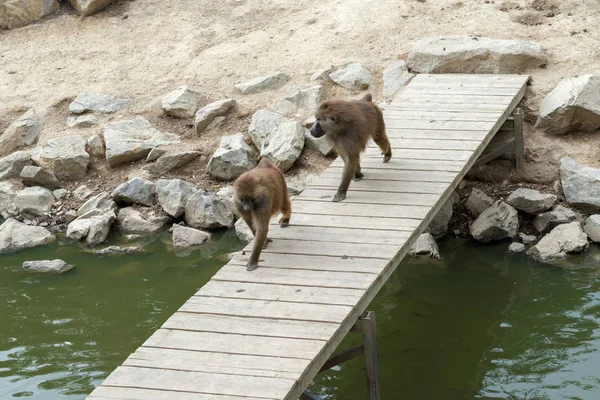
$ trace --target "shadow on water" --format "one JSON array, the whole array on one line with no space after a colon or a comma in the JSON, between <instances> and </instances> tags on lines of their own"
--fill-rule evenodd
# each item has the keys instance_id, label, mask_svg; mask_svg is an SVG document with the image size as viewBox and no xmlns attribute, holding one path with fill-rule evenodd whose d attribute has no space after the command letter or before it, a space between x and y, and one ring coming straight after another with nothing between
<instances>
[{"instance_id":1,"label":"shadow on water","mask_svg":"<svg viewBox=\"0 0 600 400\"><path fill-rule=\"evenodd\" d=\"M411 257L403 262L368 308L376 312L383 399L600 399L600 280L597 267L600 256L596 247L586 254L570 259L581 268L568 270L534 264L526 255L506 255L506 244L479 246L470 241L447 239L440 243L443 262ZM56 244L0 257L0 398L30 397L38 399L82 399L134 350L227 261L227 253L239 250L242 246L233 233L213 235L213 241L199 251L177 257L169 247L169 235L160 235L144 245L145 253L99 256L72 244ZM319 376L311 389L329 399L350 400L366 398L363 364L361 357ZM24 260L61 258L76 265L75 269L61 276L28 275L19 270ZM358 337L350 335L341 347L358 343Z\"/></svg>"}]
</instances>

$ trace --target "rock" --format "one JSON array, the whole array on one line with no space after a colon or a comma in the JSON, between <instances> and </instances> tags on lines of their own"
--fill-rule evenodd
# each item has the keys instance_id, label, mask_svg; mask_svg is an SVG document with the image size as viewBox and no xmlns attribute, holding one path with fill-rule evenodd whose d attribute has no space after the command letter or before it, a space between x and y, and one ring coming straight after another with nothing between
<instances>
[{"instance_id":1,"label":"rock","mask_svg":"<svg viewBox=\"0 0 600 400\"><path fill-rule=\"evenodd\" d=\"M77 212L74 210L68 210L64 215L64 221L67 225L68 224L77 218Z\"/></svg>"},{"instance_id":2,"label":"rock","mask_svg":"<svg viewBox=\"0 0 600 400\"><path fill-rule=\"evenodd\" d=\"M174 224L172 228L173 246L176 248L182 248L200 245L206 242L211 239L211 234L200 230L175 224Z\"/></svg>"},{"instance_id":3,"label":"rock","mask_svg":"<svg viewBox=\"0 0 600 400\"><path fill-rule=\"evenodd\" d=\"M18 210L14 202L18 194L23 188L21 184L19 183L8 181L0 182L0 217L7 219L13 216L18 215Z\"/></svg>"},{"instance_id":4,"label":"rock","mask_svg":"<svg viewBox=\"0 0 600 400\"><path fill-rule=\"evenodd\" d=\"M171 217L163 212L162 210L157 210L150 208L146 208L126 207L118 211L117 219L121 231L127 233L143 233L147 234L159 232L165 228L167 224L171 221Z\"/></svg>"},{"instance_id":5,"label":"rock","mask_svg":"<svg viewBox=\"0 0 600 400\"><path fill-rule=\"evenodd\" d=\"M35 144L39 136L43 129L47 110L44 108L31 108L12 123L4 132L0 137L0 156L8 155L21 148Z\"/></svg>"},{"instance_id":6,"label":"rock","mask_svg":"<svg viewBox=\"0 0 600 400\"><path fill-rule=\"evenodd\" d=\"M208 126L216 117L225 115L235 104L236 102L234 99L229 98L221 100L209 104L203 107L195 113L194 128L198 134L205 130Z\"/></svg>"},{"instance_id":7,"label":"rock","mask_svg":"<svg viewBox=\"0 0 600 400\"><path fill-rule=\"evenodd\" d=\"M117 206L108 192L102 192L97 195L87 200L77 211L77 217L84 216L92 212L96 214L103 214L112 210L116 210Z\"/></svg>"},{"instance_id":8,"label":"rock","mask_svg":"<svg viewBox=\"0 0 600 400\"><path fill-rule=\"evenodd\" d=\"M55 239L54 235L45 228L36 226L29 226L16 220L11 218L6 220L0 227L0 253L8 253L49 243Z\"/></svg>"},{"instance_id":9,"label":"rock","mask_svg":"<svg viewBox=\"0 0 600 400\"><path fill-rule=\"evenodd\" d=\"M314 175L304 172L297 175L293 177L286 178L286 182L288 190L288 194L291 196L296 196L302 193Z\"/></svg>"},{"instance_id":10,"label":"rock","mask_svg":"<svg viewBox=\"0 0 600 400\"><path fill-rule=\"evenodd\" d=\"M197 151L186 151L182 152L174 153L164 155L158 158L155 162L144 167L143 170L148 172L154 175L162 175L172 170L180 167L190 162L201 155L201 152Z\"/></svg>"},{"instance_id":11,"label":"rock","mask_svg":"<svg viewBox=\"0 0 600 400\"><path fill-rule=\"evenodd\" d=\"M115 1L116 0L69 0L71 4L80 14L84 16L88 16L96 13L102 10Z\"/></svg>"},{"instance_id":12,"label":"rock","mask_svg":"<svg viewBox=\"0 0 600 400\"><path fill-rule=\"evenodd\" d=\"M569 223L569 222L583 220L582 215L568 208L558 205L551 211L546 212L539 215L533 220L533 226L541 233L549 232L550 231L559 225Z\"/></svg>"},{"instance_id":13,"label":"rock","mask_svg":"<svg viewBox=\"0 0 600 400\"><path fill-rule=\"evenodd\" d=\"M589 246L586 233L584 233L580 223L576 221L567 224L563 224L556 227L547 235L541 239L538 243L527 251L527 254L542 262L551 262L559 258L564 258L569 253L577 253L585 250Z\"/></svg>"},{"instance_id":14,"label":"rock","mask_svg":"<svg viewBox=\"0 0 600 400\"><path fill-rule=\"evenodd\" d=\"M408 71L405 61L399 60L391 63L383 72L383 98L390 101L398 91L415 76Z\"/></svg>"},{"instance_id":15,"label":"rock","mask_svg":"<svg viewBox=\"0 0 600 400\"><path fill-rule=\"evenodd\" d=\"M69 223L66 234L67 238L74 240L80 240L85 239L88 244L95 245L105 242L107 238L111 228L116 218L114 210L105 211L95 210L78 217L76 219Z\"/></svg>"},{"instance_id":16,"label":"rock","mask_svg":"<svg viewBox=\"0 0 600 400\"><path fill-rule=\"evenodd\" d=\"M186 202L185 211L185 221L187 225L196 228L208 229L224 227L228 227L232 225L234 221L234 217L225 202L203 190L199 190L190 196Z\"/></svg>"},{"instance_id":17,"label":"rock","mask_svg":"<svg viewBox=\"0 0 600 400\"><path fill-rule=\"evenodd\" d=\"M227 186L220 189L216 194L217 199L223 203L226 207L229 212L234 216L234 221L236 218L236 210L234 200L233 201L234 191L233 186Z\"/></svg>"},{"instance_id":18,"label":"rock","mask_svg":"<svg viewBox=\"0 0 600 400\"><path fill-rule=\"evenodd\" d=\"M242 133L238 133L230 136L222 136L219 147L208 162L208 170L211 175L217 179L228 180L234 179L238 177L243 173L255 167L255 164L252 159L254 155L254 150L245 141Z\"/></svg>"},{"instance_id":19,"label":"rock","mask_svg":"<svg viewBox=\"0 0 600 400\"><path fill-rule=\"evenodd\" d=\"M510 244L508 248L508 251L512 253L518 253L523 252L526 250L526 246L524 244L516 242L514 242Z\"/></svg>"},{"instance_id":20,"label":"rock","mask_svg":"<svg viewBox=\"0 0 600 400\"><path fill-rule=\"evenodd\" d=\"M45 188L37 186L32 187L27 187L18 193L14 201L15 206L19 209L20 214L33 217L38 217L50 212L55 201L55 199L51 191Z\"/></svg>"},{"instance_id":21,"label":"rock","mask_svg":"<svg viewBox=\"0 0 600 400\"><path fill-rule=\"evenodd\" d=\"M446 201L440 210L432 220L427 228L426 227L425 233L429 233L436 239L443 237L446 233L448 228L448 224L453 214L453 206L456 198L452 196Z\"/></svg>"},{"instance_id":22,"label":"rock","mask_svg":"<svg viewBox=\"0 0 600 400\"><path fill-rule=\"evenodd\" d=\"M542 48L536 41L508 40L466 36L449 36L445 37L430 37L419 39L409 54L406 65L414 72L423 73L491 73L504 74L524 72L547 64L548 58Z\"/></svg>"},{"instance_id":23,"label":"rock","mask_svg":"<svg viewBox=\"0 0 600 400\"><path fill-rule=\"evenodd\" d=\"M470 232L473 237L480 242L485 243L495 240L501 240L516 237L519 226L518 213L512 206L502 201L496 201L493 205L481 213L471 226Z\"/></svg>"},{"instance_id":24,"label":"rock","mask_svg":"<svg viewBox=\"0 0 600 400\"><path fill-rule=\"evenodd\" d=\"M187 200L192 194L200 189L195 185L179 179L166 180L164 179L160 179L156 181L156 190L159 203L165 212L175 218L179 217L184 213Z\"/></svg>"},{"instance_id":25,"label":"rock","mask_svg":"<svg viewBox=\"0 0 600 400\"><path fill-rule=\"evenodd\" d=\"M22 265L22 270L26 272L47 273L58 273L58 274L66 272L74 268L74 266L66 263L65 261L58 259L53 260L26 261Z\"/></svg>"},{"instance_id":26,"label":"rock","mask_svg":"<svg viewBox=\"0 0 600 400\"><path fill-rule=\"evenodd\" d=\"M559 168L561 183L565 197L570 206L579 208L589 213L600 212L600 169L586 167L577 163L569 157L565 157L560 160L560 168Z\"/></svg>"},{"instance_id":27,"label":"rock","mask_svg":"<svg viewBox=\"0 0 600 400\"><path fill-rule=\"evenodd\" d=\"M106 156L109 166L113 167L122 163L144 159L153 148L164 145L176 144L180 142L178 136L167 133L163 133L154 128L148 120L139 117L132 119L109 123L104 126L104 140L106 148Z\"/></svg>"},{"instance_id":28,"label":"rock","mask_svg":"<svg viewBox=\"0 0 600 400\"><path fill-rule=\"evenodd\" d=\"M281 72L275 72L275 73L268 75L257 77L249 80L245 82L238 83L234 85L235 89L239 92L243 94L252 94L261 92L269 90L274 90L279 88L283 86L287 80L286 76Z\"/></svg>"},{"instance_id":29,"label":"rock","mask_svg":"<svg viewBox=\"0 0 600 400\"><path fill-rule=\"evenodd\" d=\"M14 29L32 23L55 11L59 8L58 2L55 0L30 0L26 1L20 0L3 0L0 4L0 29Z\"/></svg>"},{"instance_id":30,"label":"rock","mask_svg":"<svg viewBox=\"0 0 600 400\"><path fill-rule=\"evenodd\" d=\"M322 95L323 88L320 84L306 89L299 89L295 87L288 87L282 100L278 104L276 110L277 112L288 115L292 115L297 113L299 109L304 111L312 115L319 105Z\"/></svg>"},{"instance_id":31,"label":"rock","mask_svg":"<svg viewBox=\"0 0 600 400\"><path fill-rule=\"evenodd\" d=\"M89 189L86 185L79 185L73 192L73 197L77 200L82 201L86 199L93 194L93 191Z\"/></svg>"},{"instance_id":32,"label":"rock","mask_svg":"<svg viewBox=\"0 0 600 400\"><path fill-rule=\"evenodd\" d=\"M540 113L535 126L549 134L560 135L578 131L594 131L600 128L600 75L587 74L576 77L561 80L555 88L545 97L540 106Z\"/></svg>"},{"instance_id":33,"label":"rock","mask_svg":"<svg viewBox=\"0 0 600 400\"><path fill-rule=\"evenodd\" d=\"M31 166L25 166L22 170L20 176L24 185L29 186L40 186L52 190L56 190L61 188L61 185L54 174L50 172L39 167Z\"/></svg>"},{"instance_id":34,"label":"rock","mask_svg":"<svg viewBox=\"0 0 600 400\"><path fill-rule=\"evenodd\" d=\"M197 109L197 102L199 93L185 86L171 92L161 99L161 103L162 107L166 114L178 118L189 118L193 117Z\"/></svg>"},{"instance_id":35,"label":"rock","mask_svg":"<svg viewBox=\"0 0 600 400\"><path fill-rule=\"evenodd\" d=\"M251 123L249 127L249 134L252 140L260 152L260 156L268 159L284 171L290 168L299 156L304 146L304 130L300 124L296 121L285 117L281 114L267 110L259 110L253 115Z\"/></svg>"},{"instance_id":36,"label":"rock","mask_svg":"<svg viewBox=\"0 0 600 400\"><path fill-rule=\"evenodd\" d=\"M146 206L152 206L154 202L156 191L155 184L147 179L137 177L119 185L112 193L113 200L118 204L124 204L128 205L135 204L140 204Z\"/></svg>"},{"instance_id":37,"label":"rock","mask_svg":"<svg viewBox=\"0 0 600 400\"><path fill-rule=\"evenodd\" d=\"M160 157L166 153L166 151L165 149L157 148L156 147L151 150L146 158L146 162L151 162L156 160Z\"/></svg>"},{"instance_id":38,"label":"rock","mask_svg":"<svg viewBox=\"0 0 600 400\"><path fill-rule=\"evenodd\" d=\"M85 128L94 126L98 124L98 120L94 115L72 115L67 118L67 123L68 127L73 128Z\"/></svg>"},{"instance_id":39,"label":"rock","mask_svg":"<svg viewBox=\"0 0 600 400\"><path fill-rule=\"evenodd\" d=\"M557 196L550 194L543 194L536 190L527 188L519 188L511 193L507 200L508 203L518 210L523 211L529 214L536 214L549 209L553 206L557 199Z\"/></svg>"},{"instance_id":40,"label":"rock","mask_svg":"<svg viewBox=\"0 0 600 400\"><path fill-rule=\"evenodd\" d=\"M94 252L95 254L104 255L123 254L136 253L141 252L141 251L140 247L136 246L128 246L124 247L118 246L109 246L102 249L96 250Z\"/></svg>"},{"instance_id":41,"label":"rock","mask_svg":"<svg viewBox=\"0 0 600 400\"><path fill-rule=\"evenodd\" d=\"M589 216L584 225L584 230L587 235L591 241L596 242L600 242L600 214L595 214L590 216Z\"/></svg>"},{"instance_id":42,"label":"rock","mask_svg":"<svg viewBox=\"0 0 600 400\"><path fill-rule=\"evenodd\" d=\"M69 106L69 111L73 114L81 114L87 112L108 113L112 113L130 106L133 103L129 100L117 98L111 95L86 92L81 92Z\"/></svg>"},{"instance_id":43,"label":"rock","mask_svg":"<svg viewBox=\"0 0 600 400\"><path fill-rule=\"evenodd\" d=\"M417 255L424 254L434 259L440 259L439 249L435 241L433 236L429 233L424 233L419 236L415 243L409 251L409 255Z\"/></svg>"},{"instance_id":44,"label":"rock","mask_svg":"<svg viewBox=\"0 0 600 400\"><path fill-rule=\"evenodd\" d=\"M331 154L333 150L332 144L324 137L316 138L307 130L304 131L305 143L307 147L316 151L317 151L326 156Z\"/></svg>"},{"instance_id":45,"label":"rock","mask_svg":"<svg viewBox=\"0 0 600 400\"><path fill-rule=\"evenodd\" d=\"M239 218L234 225L236 234L240 240L250 243L253 239L254 237L252 232L250 228L243 219L244 218Z\"/></svg>"},{"instance_id":46,"label":"rock","mask_svg":"<svg viewBox=\"0 0 600 400\"><path fill-rule=\"evenodd\" d=\"M39 145L31 151L31 158L37 165L54 173L59 180L64 181L82 179L86 175L90 157L85 150L86 142L80 135L68 135L49 140L45 145Z\"/></svg>"},{"instance_id":47,"label":"rock","mask_svg":"<svg viewBox=\"0 0 600 400\"><path fill-rule=\"evenodd\" d=\"M477 217L494 203L493 199L477 188L473 188L471 193L465 204L466 207L470 212L473 216Z\"/></svg>"},{"instance_id":48,"label":"rock","mask_svg":"<svg viewBox=\"0 0 600 400\"><path fill-rule=\"evenodd\" d=\"M522 243L524 244L528 244L532 243L537 239L536 236L532 235L528 235L523 233L519 233L519 237Z\"/></svg>"},{"instance_id":49,"label":"rock","mask_svg":"<svg viewBox=\"0 0 600 400\"><path fill-rule=\"evenodd\" d=\"M311 79L312 81L319 80L326 80L328 79L331 72L333 72L334 68L333 66L329 66L321 69L317 71L311 75Z\"/></svg>"},{"instance_id":50,"label":"rock","mask_svg":"<svg viewBox=\"0 0 600 400\"><path fill-rule=\"evenodd\" d=\"M358 63L350 63L347 64L339 70L331 73L329 76L335 83L347 89L356 90L364 90L372 83L372 75L370 71Z\"/></svg>"},{"instance_id":51,"label":"rock","mask_svg":"<svg viewBox=\"0 0 600 400\"><path fill-rule=\"evenodd\" d=\"M29 166L33 165L30 152L26 151L18 151L0 159L0 181L12 178L19 177L22 170L25 166Z\"/></svg>"},{"instance_id":52,"label":"rock","mask_svg":"<svg viewBox=\"0 0 600 400\"><path fill-rule=\"evenodd\" d=\"M94 157L100 158L105 156L105 148L103 138L99 135L92 135L87 139L86 146L86 150L88 154Z\"/></svg>"}]
</instances>

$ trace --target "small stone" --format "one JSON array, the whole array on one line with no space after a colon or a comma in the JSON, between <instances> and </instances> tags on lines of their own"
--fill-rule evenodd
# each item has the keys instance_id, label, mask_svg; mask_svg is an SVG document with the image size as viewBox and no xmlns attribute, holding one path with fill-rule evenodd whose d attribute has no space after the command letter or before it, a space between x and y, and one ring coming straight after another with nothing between
<instances>
[{"instance_id":1,"label":"small stone","mask_svg":"<svg viewBox=\"0 0 600 400\"><path fill-rule=\"evenodd\" d=\"M426 227L425 233L429 233L436 239L443 237L446 233L448 229L448 224L453 214L453 206L455 202L455 197L451 196L444 204L440 210L432 220L427 228Z\"/></svg>"},{"instance_id":2,"label":"small stone","mask_svg":"<svg viewBox=\"0 0 600 400\"><path fill-rule=\"evenodd\" d=\"M186 86L180 88L167 94L161 101L162 107L166 114L178 118L192 118L197 109L197 102L199 94L197 91L193 90Z\"/></svg>"},{"instance_id":3,"label":"small stone","mask_svg":"<svg viewBox=\"0 0 600 400\"><path fill-rule=\"evenodd\" d=\"M69 210L65 213L64 218L64 220L66 224L68 224L77 218L77 212L74 210Z\"/></svg>"},{"instance_id":4,"label":"small stone","mask_svg":"<svg viewBox=\"0 0 600 400\"><path fill-rule=\"evenodd\" d=\"M88 16L98 12L106 7L116 0L69 0L71 4L80 14L84 16Z\"/></svg>"},{"instance_id":5,"label":"small stone","mask_svg":"<svg viewBox=\"0 0 600 400\"><path fill-rule=\"evenodd\" d=\"M118 204L124 204L128 205L135 204L140 204L146 206L152 206L155 200L156 188L154 183L146 179L137 177L119 185L112 193L113 200Z\"/></svg>"},{"instance_id":6,"label":"small stone","mask_svg":"<svg viewBox=\"0 0 600 400\"><path fill-rule=\"evenodd\" d=\"M32 145L36 143L44 127L47 110L44 108L31 108L12 123L0 136L0 156L5 156L23 147Z\"/></svg>"},{"instance_id":7,"label":"small stone","mask_svg":"<svg viewBox=\"0 0 600 400\"><path fill-rule=\"evenodd\" d=\"M567 254L581 252L589 247L586 233L584 233L580 223L576 221L567 224L563 224L556 227L547 235L541 239L538 243L527 251L527 254L539 261L549 263L557 259L566 257Z\"/></svg>"},{"instance_id":8,"label":"small stone","mask_svg":"<svg viewBox=\"0 0 600 400\"><path fill-rule=\"evenodd\" d=\"M532 235L528 235L523 233L519 233L519 237L522 243L525 244L529 244L534 242L537 238L536 236Z\"/></svg>"},{"instance_id":9,"label":"small stone","mask_svg":"<svg viewBox=\"0 0 600 400\"><path fill-rule=\"evenodd\" d=\"M518 210L534 215L540 212L545 211L551 208L557 200L557 196L550 194L543 194L536 190L525 188L520 188L516 190L508 197L507 202Z\"/></svg>"},{"instance_id":10,"label":"small stone","mask_svg":"<svg viewBox=\"0 0 600 400\"><path fill-rule=\"evenodd\" d=\"M101 158L105 156L105 148L103 138L99 135L92 135L87 139L86 146L86 151L92 156L97 158Z\"/></svg>"},{"instance_id":11,"label":"small stone","mask_svg":"<svg viewBox=\"0 0 600 400\"><path fill-rule=\"evenodd\" d=\"M243 219L244 218L239 218L234 225L236 234L240 240L247 242L245 243L250 243L253 239L254 237L252 232L250 228Z\"/></svg>"},{"instance_id":12,"label":"small stone","mask_svg":"<svg viewBox=\"0 0 600 400\"><path fill-rule=\"evenodd\" d=\"M98 120L95 116L91 115L70 115L67 120L67 125L71 128L83 128L92 127L98 124Z\"/></svg>"},{"instance_id":13,"label":"small stone","mask_svg":"<svg viewBox=\"0 0 600 400\"><path fill-rule=\"evenodd\" d=\"M111 95L86 92L81 92L69 106L69 111L74 114L81 114L87 112L108 113L112 113L130 106L133 103L129 100L117 98Z\"/></svg>"},{"instance_id":14,"label":"small stone","mask_svg":"<svg viewBox=\"0 0 600 400\"><path fill-rule=\"evenodd\" d=\"M311 79L312 81L319 80L325 80L329 79L329 75L334 71L334 67L333 66L329 66L321 69L317 71L311 75Z\"/></svg>"},{"instance_id":15,"label":"small stone","mask_svg":"<svg viewBox=\"0 0 600 400\"><path fill-rule=\"evenodd\" d=\"M372 83L372 75L370 71L358 63L350 63L339 70L332 73L328 76L337 84L347 89L356 90L364 90Z\"/></svg>"},{"instance_id":16,"label":"small stone","mask_svg":"<svg viewBox=\"0 0 600 400\"><path fill-rule=\"evenodd\" d=\"M258 77L234 85L237 91L243 94L252 94L261 92L269 90L274 90L279 88L283 86L287 80L286 76L281 72L277 72L272 74Z\"/></svg>"},{"instance_id":17,"label":"small stone","mask_svg":"<svg viewBox=\"0 0 600 400\"><path fill-rule=\"evenodd\" d=\"M57 201L60 200L62 200L67 194L68 193L66 189L64 189L60 188L62 189L57 189L52 192L53 195Z\"/></svg>"},{"instance_id":18,"label":"small stone","mask_svg":"<svg viewBox=\"0 0 600 400\"><path fill-rule=\"evenodd\" d=\"M37 186L32 187L28 187L19 192L15 199L15 205L21 214L34 217L38 217L50 212L55 201L55 199L51 191L45 188Z\"/></svg>"},{"instance_id":19,"label":"small stone","mask_svg":"<svg viewBox=\"0 0 600 400\"><path fill-rule=\"evenodd\" d=\"M154 175L163 175L172 170L180 167L190 162L200 156L202 154L198 151L185 151L170 154L166 154L158 158L155 162L145 166L143 170L148 172Z\"/></svg>"},{"instance_id":20,"label":"small stone","mask_svg":"<svg viewBox=\"0 0 600 400\"><path fill-rule=\"evenodd\" d=\"M178 179L167 180L163 179L156 180L156 188L158 200L159 203L165 212L175 218L180 217L184 213L187 200L192 194L199 190L197 186L191 183Z\"/></svg>"},{"instance_id":21,"label":"small stone","mask_svg":"<svg viewBox=\"0 0 600 400\"><path fill-rule=\"evenodd\" d=\"M93 191L89 189L86 185L79 185L73 192L73 196L76 200L83 201L93 194Z\"/></svg>"},{"instance_id":22,"label":"small stone","mask_svg":"<svg viewBox=\"0 0 600 400\"><path fill-rule=\"evenodd\" d=\"M150 162L154 161L166 153L166 150L164 149L158 148L156 147L151 150L146 159L146 162Z\"/></svg>"},{"instance_id":23,"label":"small stone","mask_svg":"<svg viewBox=\"0 0 600 400\"><path fill-rule=\"evenodd\" d=\"M323 89L321 85L314 86L304 89L299 89L295 87L288 87L284 94L276 109L277 112L288 115L293 115L300 111L313 115L319 105L322 95Z\"/></svg>"},{"instance_id":24,"label":"small stone","mask_svg":"<svg viewBox=\"0 0 600 400\"><path fill-rule=\"evenodd\" d=\"M229 180L237 178L243 173L255 167L255 163L252 159L254 155L254 150L245 141L242 133L237 133L236 135L222 136L219 147L208 162L208 172L215 178L225 180Z\"/></svg>"},{"instance_id":25,"label":"small stone","mask_svg":"<svg viewBox=\"0 0 600 400\"><path fill-rule=\"evenodd\" d=\"M50 14L58 9L60 4L55 0L29 0L25 1L21 0L3 0L0 16L0 29L13 29L21 27L36 21ZM9 71L9 73L16 73L13 71Z\"/></svg>"},{"instance_id":26,"label":"small stone","mask_svg":"<svg viewBox=\"0 0 600 400\"><path fill-rule=\"evenodd\" d=\"M68 271L74 268L74 266L66 263L65 261L58 259L53 260L28 261L24 262L22 266L22 270L26 272L45 273L56 273L60 274Z\"/></svg>"},{"instance_id":27,"label":"small stone","mask_svg":"<svg viewBox=\"0 0 600 400\"><path fill-rule=\"evenodd\" d=\"M136 246L127 246L123 247L119 246L109 246L102 249L97 250L93 251L97 254L101 255L124 254L136 253L141 252L141 251L140 247Z\"/></svg>"},{"instance_id":28,"label":"small stone","mask_svg":"<svg viewBox=\"0 0 600 400\"><path fill-rule=\"evenodd\" d=\"M31 159L39 166L54 173L57 178L61 181L76 180L82 179L86 175L90 157L85 150L86 142L80 135L66 135L49 140L45 145L39 145L31 151Z\"/></svg>"},{"instance_id":29,"label":"small stone","mask_svg":"<svg viewBox=\"0 0 600 400\"><path fill-rule=\"evenodd\" d=\"M584 228L585 233L586 233L591 241L596 242L600 242L600 214L596 214L590 216L586 221Z\"/></svg>"},{"instance_id":30,"label":"small stone","mask_svg":"<svg viewBox=\"0 0 600 400\"><path fill-rule=\"evenodd\" d=\"M46 244L54 240L55 236L50 233L46 228L33 226L29 226L16 220L11 218L6 220L0 227L0 253L12 252L41 245Z\"/></svg>"},{"instance_id":31,"label":"small stone","mask_svg":"<svg viewBox=\"0 0 600 400\"><path fill-rule=\"evenodd\" d=\"M517 242L514 242L510 244L508 248L508 251L512 253L517 253L524 252L526 249L525 245Z\"/></svg>"},{"instance_id":32,"label":"small stone","mask_svg":"<svg viewBox=\"0 0 600 400\"><path fill-rule=\"evenodd\" d=\"M424 233L419 236L415 243L409 251L409 255L419 255L423 254L428 256L434 259L440 259L439 249L433 237L430 233Z\"/></svg>"},{"instance_id":33,"label":"small stone","mask_svg":"<svg viewBox=\"0 0 600 400\"><path fill-rule=\"evenodd\" d=\"M516 237L519 226L518 213L513 207L506 203L501 201L496 201L493 205L481 213L471 226L470 231L471 235L477 240L483 243L487 243L496 240L511 239Z\"/></svg>"},{"instance_id":34,"label":"small stone","mask_svg":"<svg viewBox=\"0 0 600 400\"><path fill-rule=\"evenodd\" d=\"M383 72L383 97L388 100L391 100L398 91L415 76L411 73L408 70L405 62L401 60L391 63Z\"/></svg>"},{"instance_id":35,"label":"small stone","mask_svg":"<svg viewBox=\"0 0 600 400\"><path fill-rule=\"evenodd\" d=\"M308 148L312 149L319 152L323 155L328 156L333 152L333 147L331 143L324 137L316 138L308 131L304 131L305 143Z\"/></svg>"},{"instance_id":36,"label":"small stone","mask_svg":"<svg viewBox=\"0 0 600 400\"><path fill-rule=\"evenodd\" d=\"M544 233L549 231L559 225L582 219L581 215L566 207L559 205L551 211L543 213L539 215L535 218L533 222L535 227L540 233Z\"/></svg>"},{"instance_id":37,"label":"small stone","mask_svg":"<svg viewBox=\"0 0 600 400\"><path fill-rule=\"evenodd\" d=\"M22 170L25 166L29 166L33 165L30 152L26 151L18 151L0 159L0 181L8 179L13 178L19 177Z\"/></svg>"},{"instance_id":38,"label":"small stone","mask_svg":"<svg viewBox=\"0 0 600 400\"><path fill-rule=\"evenodd\" d=\"M83 216L89 213L99 214L103 214L109 211L115 210L117 208L116 204L112 199L111 195L107 192L102 192L97 195L90 198L77 210L77 216Z\"/></svg>"},{"instance_id":39,"label":"small stone","mask_svg":"<svg viewBox=\"0 0 600 400\"><path fill-rule=\"evenodd\" d=\"M39 167L31 166L25 166L21 172L20 176L24 185L29 186L40 186L52 190L56 190L61 188L61 185L54 174Z\"/></svg>"},{"instance_id":40,"label":"small stone","mask_svg":"<svg viewBox=\"0 0 600 400\"><path fill-rule=\"evenodd\" d=\"M208 126L216 117L225 115L235 104L237 102L233 99L228 98L211 103L203 107L195 113L195 117L194 124L194 128L198 134L205 130Z\"/></svg>"},{"instance_id":41,"label":"small stone","mask_svg":"<svg viewBox=\"0 0 600 400\"><path fill-rule=\"evenodd\" d=\"M195 228L210 229L224 227L228 227L233 225L234 217L227 204L216 196L214 196L203 190L199 190L189 197L186 203L185 210L185 221L187 225Z\"/></svg>"},{"instance_id":42,"label":"small stone","mask_svg":"<svg viewBox=\"0 0 600 400\"><path fill-rule=\"evenodd\" d=\"M158 211L151 208L145 208L127 207L122 209L118 213L117 218L120 230L126 233L142 233L146 234L155 233L165 229L167 224L171 221L171 217L161 211L163 210Z\"/></svg>"},{"instance_id":43,"label":"small stone","mask_svg":"<svg viewBox=\"0 0 600 400\"><path fill-rule=\"evenodd\" d=\"M566 199L570 206L576 207L590 213L594 213L600 211L600 169L587 167L577 163L569 157L565 157L560 160L560 169L559 169L562 188Z\"/></svg>"},{"instance_id":44,"label":"small stone","mask_svg":"<svg viewBox=\"0 0 600 400\"><path fill-rule=\"evenodd\" d=\"M470 211L473 216L477 217L494 203L493 199L477 188L473 188L471 193L465 204L466 208Z\"/></svg>"},{"instance_id":45,"label":"small stone","mask_svg":"<svg viewBox=\"0 0 600 400\"><path fill-rule=\"evenodd\" d=\"M211 234L197 229L192 228L174 224L172 228L173 232L173 246L176 248L182 248L200 245L206 242L211 239Z\"/></svg>"}]
</instances>

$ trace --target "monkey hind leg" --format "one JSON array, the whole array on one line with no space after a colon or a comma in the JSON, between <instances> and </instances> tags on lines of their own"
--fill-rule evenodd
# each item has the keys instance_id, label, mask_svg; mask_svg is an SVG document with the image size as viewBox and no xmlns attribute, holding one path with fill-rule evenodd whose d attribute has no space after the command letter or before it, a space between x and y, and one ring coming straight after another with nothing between
<instances>
[{"instance_id":1,"label":"monkey hind leg","mask_svg":"<svg viewBox=\"0 0 600 400\"><path fill-rule=\"evenodd\" d=\"M281 210L282 216L279 221L281 227L287 227L289 224L292 210L291 209L291 201L290 201L286 186L284 186L282 205Z\"/></svg>"},{"instance_id":2,"label":"monkey hind leg","mask_svg":"<svg viewBox=\"0 0 600 400\"><path fill-rule=\"evenodd\" d=\"M362 179L364 176L365 175L361 172L361 168L360 163L356 169L355 174L353 179L354 181L358 181Z\"/></svg>"},{"instance_id":3,"label":"monkey hind leg","mask_svg":"<svg viewBox=\"0 0 600 400\"><path fill-rule=\"evenodd\" d=\"M377 109L377 128L374 133L373 138L374 142L378 145L381 150L381 153L384 157L382 162L387 163L391 159L392 155L391 146L385 130L385 124L381 110Z\"/></svg>"}]
</instances>

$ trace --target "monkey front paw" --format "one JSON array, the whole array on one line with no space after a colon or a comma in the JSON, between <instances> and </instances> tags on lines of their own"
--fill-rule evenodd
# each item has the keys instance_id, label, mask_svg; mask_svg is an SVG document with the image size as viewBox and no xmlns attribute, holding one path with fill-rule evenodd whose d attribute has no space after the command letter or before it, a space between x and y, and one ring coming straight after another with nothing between
<instances>
[{"instance_id":1,"label":"monkey front paw","mask_svg":"<svg viewBox=\"0 0 600 400\"><path fill-rule=\"evenodd\" d=\"M360 172L357 172L354 177L353 180L354 181L360 181L364 176L365 175Z\"/></svg>"},{"instance_id":2,"label":"monkey front paw","mask_svg":"<svg viewBox=\"0 0 600 400\"><path fill-rule=\"evenodd\" d=\"M268 244L268 243L273 242L273 240L269 238L267 238L263 246L263 249L266 249Z\"/></svg>"},{"instance_id":3,"label":"monkey front paw","mask_svg":"<svg viewBox=\"0 0 600 400\"><path fill-rule=\"evenodd\" d=\"M248 271L252 271L259 267L257 262L253 263L254 262L248 262L247 267L246 265L246 270Z\"/></svg>"},{"instance_id":4,"label":"monkey front paw","mask_svg":"<svg viewBox=\"0 0 600 400\"><path fill-rule=\"evenodd\" d=\"M346 197L346 192L337 192L333 198L334 203L335 202L339 202L345 199Z\"/></svg>"},{"instance_id":5,"label":"monkey front paw","mask_svg":"<svg viewBox=\"0 0 600 400\"><path fill-rule=\"evenodd\" d=\"M384 163L390 162L388 161L390 160L392 156L391 151L390 152L385 154L383 160Z\"/></svg>"},{"instance_id":6,"label":"monkey front paw","mask_svg":"<svg viewBox=\"0 0 600 400\"><path fill-rule=\"evenodd\" d=\"M282 217L279 221L280 227L287 227L289 224L290 218L286 218Z\"/></svg>"}]
</instances>

